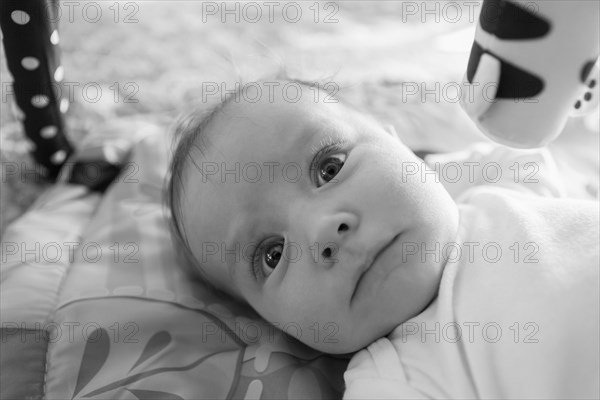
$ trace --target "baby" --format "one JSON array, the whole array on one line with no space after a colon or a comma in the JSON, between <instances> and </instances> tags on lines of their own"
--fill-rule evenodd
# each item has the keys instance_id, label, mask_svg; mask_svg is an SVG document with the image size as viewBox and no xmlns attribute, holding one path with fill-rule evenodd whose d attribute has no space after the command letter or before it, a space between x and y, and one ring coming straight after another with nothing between
<instances>
[{"instance_id":1,"label":"baby","mask_svg":"<svg viewBox=\"0 0 600 400\"><path fill-rule=\"evenodd\" d=\"M335 340L315 341L305 335L297 338L324 353L351 353L367 347L354 356L346 373L347 397L493 397L598 395L598 204L593 202L546 199L503 187L510 183L505 179L462 192L463 179L444 186L426 163L414 155L395 134L356 110L298 81L278 81L262 87L246 86L247 93L232 96L204 116L191 119L179 129L179 142L172 161L169 195L174 235L194 262L198 273L217 289L251 305L263 318L279 326L295 322L306 332L315 326L333 326ZM507 335L511 326L523 337L526 322L536 322L540 345L525 346L514 341L494 346L478 337L468 341L457 334L492 321ZM523 191L540 195L560 195L544 170L535 185ZM527 157L545 168L546 156L540 151ZM290 101L286 87L302 94ZM494 150L480 157L492 157L508 150ZM437 334L423 337L421 329L432 333L438 323ZM500 165L514 166L507 156Z\"/></svg>"}]
</instances>

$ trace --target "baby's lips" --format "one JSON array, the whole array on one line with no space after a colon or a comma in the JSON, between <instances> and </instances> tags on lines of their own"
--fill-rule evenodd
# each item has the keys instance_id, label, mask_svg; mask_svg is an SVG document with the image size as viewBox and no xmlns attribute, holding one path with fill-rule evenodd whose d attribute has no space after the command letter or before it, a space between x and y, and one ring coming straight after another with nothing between
<instances>
[{"instance_id":1,"label":"baby's lips","mask_svg":"<svg viewBox=\"0 0 600 400\"><path fill-rule=\"evenodd\" d=\"M358 273L358 277L356 279L356 283L352 294L351 301L354 297L360 285L363 280L364 276L374 265L381 257L393 244L397 242L402 233L398 233L390 239L372 248L376 249L366 256L365 262L361 263L359 268L355 271Z\"/></svg>"}]
</instances>

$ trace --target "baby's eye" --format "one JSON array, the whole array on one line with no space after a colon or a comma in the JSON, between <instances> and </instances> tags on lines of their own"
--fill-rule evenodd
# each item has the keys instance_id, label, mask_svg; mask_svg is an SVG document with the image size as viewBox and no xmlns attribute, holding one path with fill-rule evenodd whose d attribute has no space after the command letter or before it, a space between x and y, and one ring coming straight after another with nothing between
<instances>
[{"instance_id":1,"label":"baby's eye","mask_svg":"<svg viewBox=\"0 0 600 400\"><path fill-rule=\"evenodd\" d=\"M264 262L267 268L274 269L278 264L281 258L283 250L283 244L276 244L274 245L270 245L267 249L264 254Z\"/></svg>"},{"instance_id":2,"label":"baby's eye","mask_svg":"<svg viewBox=\"0 0 600 400\"><path fill-rule=\"evenodd\" d=\"M282 257L284 244L280 241L265 244L260 246L255 257L254 268L254 272L257 277L264 276L269 276L279 263Z\"/></svg>"},{"instance_id":3,"label":"baby's eye","mask_svg":"<svg viewBox=\"0 0 600 400\"><path fill-rule=\"evenodd\" d=\"M319 187L332 180L340 171L343 166L346 159L346 154L335 154L329 156L322 160L319 166L317 173L317 177L316 182Z\"/></svg>"}]
</instances>

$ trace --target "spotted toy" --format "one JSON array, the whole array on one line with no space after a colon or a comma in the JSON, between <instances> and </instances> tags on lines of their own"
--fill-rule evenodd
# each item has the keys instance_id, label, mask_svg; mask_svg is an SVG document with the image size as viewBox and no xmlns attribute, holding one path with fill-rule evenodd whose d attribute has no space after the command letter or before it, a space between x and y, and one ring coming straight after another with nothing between
<instances>
[{"instance_id":1,"label":"spotted toy","mask_svg":"<svg viewBox=\"0 0 600 400\"><path fill-rule=\"evenodd\" d=\"M49 182L57 180L87 186L91 191L104 192L120 172L129 153L131 143L124 145L115 141L95 143L91 139L75 148L70 142L65 131L64 115L69 107L69 100L58 95L66 90L53 90L61 85L65 75L64 69L60 61L60 39L58 25L59 0L1 0L0 5L0 23L8 68L14 80L12 89L7 89L7 95L12 93L15 101L12 105L14 115L22 124L33 157L41 167L40 172Z\"/></svg>"}]
</instances>

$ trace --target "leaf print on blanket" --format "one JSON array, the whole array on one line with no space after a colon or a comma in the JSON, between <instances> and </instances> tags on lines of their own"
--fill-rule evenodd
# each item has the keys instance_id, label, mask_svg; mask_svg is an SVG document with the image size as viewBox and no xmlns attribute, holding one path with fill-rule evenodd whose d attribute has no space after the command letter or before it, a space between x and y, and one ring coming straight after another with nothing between
<instances>
[{"instance_id":1,"label":"leaf print on blanket","mask_svg":"<svg viewBox=\"0 0 600 400\"><path fill-rule=\"evenodd\" d=\"M138 390L126 389L130 392L140 400L184 400L183 398L174 394L160 391Z\"/></svg>"},{"instance_id":2,"label":"leaf print on blanket","mask_svg":"<svg viewBox=\"0 0 600 400\"><path fill-rule=\"evenodd\" d=\"M232 386L239 380L239 371L245 346L241 340L230 330L224 329L222 322L215 320L208 322L204 320L205 325L213 325L211 332L221 333L213 336L203 336L196 333L175 338L172 332L161 330L150 335L148 339L136 344L139 354L134 357L124 355L123 344L111 342L108 332L102 328L96 329L87 337L72 398L120 398L122 394L128 392L138 398L146 400L158 398L175 400L189 397L189 393L180 393L190 388L173 386L164 383L177 381L173 374L184 379L185 374L199 374L217 382L206 390L212 395L216 394L223 398L233 390ZM198 355L190 353L190 348L197 349ZM186 358L178 357L183 352L190 356ZM106 383L107 376L115 377ZM197 343L190 347L190 341ZM231 371L224 375L221 371ZM102 382L101 386L93 382ZM177 360L184 364L177 365ZM127 359L132 360L128 366ZM115 369L123 371L116 373Z\"/></svg>"},{"instance_id":3,"label":"leaf print on blanket","mask_svg":"<svg viewBox=\"0 0 600 400\"><path fill-rule=\"evenodd\" d=\"M171 341L171 335L166 331L161 331L156 333L150 338L145 347L142 353L134 365L130 368L129 373L140 364L147 360L149 358L158 353L166 347Z\"/></svg>"},{"instance_id":4,"label":"leaf print on blanket","mask_svg":"<svg viewBox=\"0 0 600 400\"><path fill-rule=\"evenodd\" d=\"M85 349L82 358L76 385L73 395L73 399L78 394L80 390L88 384L101 369L108 357L110 344L106 330L100 328L93 331L87 338Z\"/></svg>"}]
</instances>

